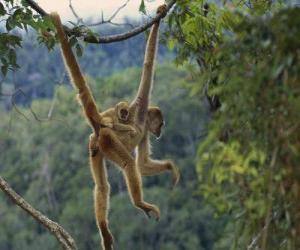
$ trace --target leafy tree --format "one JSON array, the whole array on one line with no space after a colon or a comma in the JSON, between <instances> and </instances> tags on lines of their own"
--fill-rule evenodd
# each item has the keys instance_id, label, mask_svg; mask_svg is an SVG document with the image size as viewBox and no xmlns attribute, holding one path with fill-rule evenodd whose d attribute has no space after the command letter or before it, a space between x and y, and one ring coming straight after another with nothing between
<instances>
[{"instance_id":1,"label":"leafy tree","mask_svg":"<svg viewBox=\"0 0 300 250\"><path fill-rule=\"evenodd\" d=\"M281 10L283 6L280 2L260 1L248 1L246 6L239 1L223 4L204 4L204 1L180 1L174 15L170 20L170 29L167 35L171 38L169 45L178 51L178 63L194 58L200 68L200 75L192 62L191 69L199 83L190 85L193 94L204 91L211 104L216 97L220 102L212 114L207 137L199 146L197 167L201 194L215 207L217 212L231 214L231 221L228 225L228 234L235 243L220 241L219 247L238 249L299 249L299 193L299 176L297 168L299 160L299 105L298 101L299 61L299 8L293 7Z\"/></svg>"}]
</instances>

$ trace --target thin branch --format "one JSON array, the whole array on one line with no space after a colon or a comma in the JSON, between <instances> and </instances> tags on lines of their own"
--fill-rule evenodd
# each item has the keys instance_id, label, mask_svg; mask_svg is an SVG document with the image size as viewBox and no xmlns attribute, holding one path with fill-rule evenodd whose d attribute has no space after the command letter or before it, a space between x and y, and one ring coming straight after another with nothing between
<instances>
[{"instance_id":1,"label":"thin branch","mask_svg":"<svg viewBox=\"0 0 300 250\"><path fill-rule=\"evenodd\" d=\"M90 43L111 43L125 40L137 35L143 32L153 25L153 24L163 17L162 16L161 14L157 14L154 18L139 26L127 32L126 32L119 34L101 37L99 36L84 35L83 37L85 42ZM47 12L42 9L39 5L32 0L25 0L30 7L31 7L42 16L47 16L48 14ZM168 11L172 8L176 1L177 0L172 0L168 3L167 7L167 11ZM69 35L72 34L72 30L64 25L65 32Z\"/></svg>"},{"instance_id":2,"label":"thin branch","mask_svg":"<svg viewBox=\"0 0 300 250\"><path fill-rule=\"evenodd\" d=\"M83 23L84 24L83 20L77 13L74 8L72 4L72 0L69 0L69 7L72 13L77 20L78 23Z\"/></svg>"},{"instance_id":3,"label":"thin branch","mask_svg":"<svg viewBox=\"0 0 300 250\"><path fill-rule=\"evenodd\" d=\"M48 15L48 13L39 6L35 1L31 0L26 0L26 1L31 8L33 9L43 17Z\"/></svg>"},{"instance_id":4,"label":"thin branch","mask_svg":"<svg viewBox=\"0 0 300 250\"><path fill-rule=\"evenodd\" d=\"M84 22L83 18L79 16L79 15L72 4L72 0L69 0L69 7L72 13L77 20L77 23L80 24L80 23L87 27L92 27L101 25L106 24L110 24L116 26L126 26L126 25L132 28L135 26L129 23L119 23L113 22L113 20L123 8L127 6L127 5L130 0L128 0L115 11L109 18L105 20L104 18L103 11L101 11L101 20L94 23L88 23Z\"/></svg>"},{"instance_id":5,"label":"thin branch","mask_svg":"<svg viewBox=\"0 0 300 250\"><path fill-rule=\"evenodd\" d=\"M131 25L132 28L132 25L127 23L122 24L116 23L113 22L113 20L123 8L127 6L127 5L130 0L127 0L124 4L119 7L107 20L104 20L103 16L103 12L102 11L102 16L101 21L95 22L96 23L87 24L88 27L99 26L97 25L105 24L109 23L115 25Z\"/></svg>"},{"instance_id":6,"label":"thin branch","mask_svg":"<svg viewBox=\"0 0 300 250\"><path fill-rule=\"evenodd\" d=\"M26 200L16 193L4 179L0 176L0 188L14 203L20 207L36 220L49 230L57 239L60 242L64 249L69 250L77 250L77 248L76 244L74 240L70 235L62 226L55 222L51 220L40 212L31 206Z\"/></svg>"}]
</instances>

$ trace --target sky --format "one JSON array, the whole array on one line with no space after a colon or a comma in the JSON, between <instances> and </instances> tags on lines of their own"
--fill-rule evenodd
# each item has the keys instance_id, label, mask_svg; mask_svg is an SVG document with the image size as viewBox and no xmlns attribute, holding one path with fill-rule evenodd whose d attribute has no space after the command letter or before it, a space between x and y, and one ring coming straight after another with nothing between
<instances>
[{"instance_id":1,"label":"sky","mask_svg":"<svg viewBox=\"0 0 300 250\"><path fill-rule=\"evenodd\" d=\"M127 0L72 0L72 5L76 11L78 15L84 19L91 17L96 21L101 19L101 11L103 11L104 19L108 19L120 6L124 4ZM76 21L69 7L69 0L37 0L37 3L44 9L48 12L55 11L59 13L61 17L64 21ZM121 21L125 16L129 16L133 18L139 18L142 16L138 11L141 0L129 0L125 8L122 9L114 20L116 22ZM164 0L144 0L148 14L153 14L155 10L159 5L164 3Z\"/></svg>"}]
</instances>

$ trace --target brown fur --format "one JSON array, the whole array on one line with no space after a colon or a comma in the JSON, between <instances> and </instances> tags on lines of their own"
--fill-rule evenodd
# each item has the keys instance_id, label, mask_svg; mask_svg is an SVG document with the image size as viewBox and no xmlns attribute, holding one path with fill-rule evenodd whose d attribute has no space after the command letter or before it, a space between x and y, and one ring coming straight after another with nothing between
<instances>
[{"instance_id":1,"label":"brown fur","mask_svg":"<svg viewBox=\"0 0 300 250\"><path fill-rule=\"evenodd\" d=\"M127 102L120 102L114 107L116 108L111 108L101 113L100 112L101 120L101 125L104 127L108 127L113 129L117 131L125 131L129 132L132 136L136 134L136 131L134 127L129 124L133 122L134 121L129 120L129 106ZM126 116L123 115L126 113Z\"/></svg>"},{"instance_id":2,"label":"brown fur","mask_svg":"<svg viewBox=\"0 0 300 250\"><path fill-rule=\"evenodd\" d=\"M98 112L93 96L84 79L63 30L59 16L55 13L51 14L57 29L58 37L60 41L65 62L74 85L79 91L79 98L83 107L84 113L94 131L89 140L91 170L95 184L94 196L96 221L101 235L103 249L108 250L112 249L113 239L108 226L108 221L109 195L110 189L108 181L104 159L111 160L122 168L132 203L138 208L145 212L149 217L151 212L158 220L160 216L160 211L155 205L145 202L143 198L141 172L146 175L158 174L168 170L175 170L174 164L169 161L155 161L149 158L149 147L148 130L158 136L163 124L163 116L158 108L148 108L153 79L154 63L158 40L159 22L155 23L152 27L147 43L142 77L137 95L133 102L128 107L123 103L113 108L101 113ZM119 107L128 109L128 116L120 117ZM132 156L132 152L138 145L138 153L137 160ZM159 7L158 12L166 13L166 6L164 5Z\"/></svg>"},{"instance_id":3,"label":"brown fur","mask_svg":"<svg viewBox=\"0 0 300 250\"><path fill-rule=\"evenodd\" d=\"M150 142L148 133L150 132L153 134L158 138L159 138L161 134L161 130L164 125L164 119L163 115L161 111L158 107L150 107L148 110L146 130L143 138L138 146L137 157L137 161L140 168L141 174L143 176L149 176L161 174L167 171L171 171L174 187L178 183L180 176L179 171L171 160L154 160L150 158L151 154Z\"/></svg>"},{"instance_id":4,"label":"brown fur","mask_svg":"<svg viewBox=\"0 0 300 250\"><path fill-rule=\"evenodd\" d=\"M64 32L59 15L56 13L52 13L51 15L54 21L57 31L58 36L60 41L64 60L68 70L72 81L71 81L74 85L74 87L78 89L78 98L82 104L85 115L92 128L97 135L100 127L101 119L97 107L91 92L89 88L84 79L79 66L69 44L67 37Z\"/></svg>"}]
</instances>

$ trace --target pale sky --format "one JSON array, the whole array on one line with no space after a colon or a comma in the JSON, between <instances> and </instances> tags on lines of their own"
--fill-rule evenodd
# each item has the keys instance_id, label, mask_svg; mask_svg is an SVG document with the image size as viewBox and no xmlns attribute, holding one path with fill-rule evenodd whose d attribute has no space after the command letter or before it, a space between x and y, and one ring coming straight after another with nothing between
<instances>
[{"instance_id":1,"label":"pale sky","mask_svg":"<svg viewBox=\"0 0 300 250\"><path fill-rule=\"evenodd\" d=\"M78 15L80 15L84 19L89 17L93 17L95 21L100 20L101 16L101 11L103 11L104 17L105 19L109 18L112 13L119 7L127 1L125 0L72 0L72 4ZM64 21L76 21L69 7L69 0L37 0L37 3L44 9L48 12L55 11L59 13L61 17ZM141 0L130 0L125 8L122 9L114 20L116 22L121 21L123 17L128 16L136 18L142 17L138 11ZM144 0L148 14L153 14L155 10L159 5L164 3L164 0Z\"/></svg>"}]
</instances>

